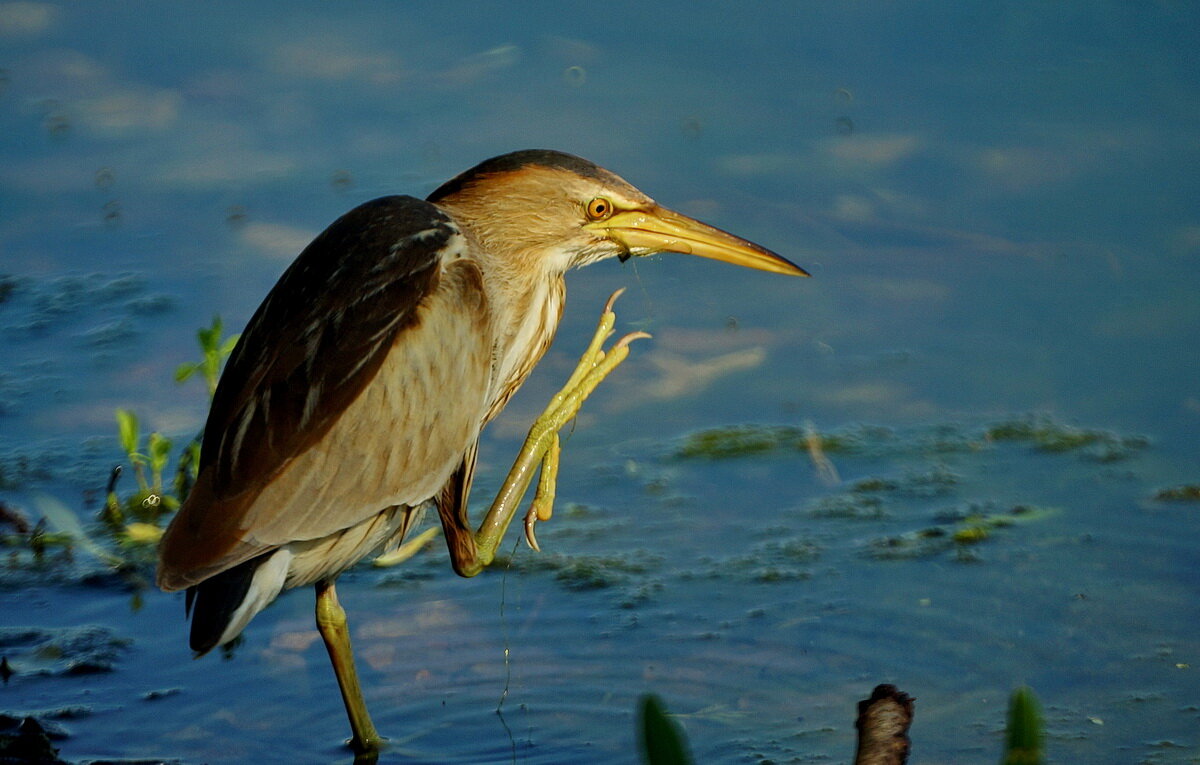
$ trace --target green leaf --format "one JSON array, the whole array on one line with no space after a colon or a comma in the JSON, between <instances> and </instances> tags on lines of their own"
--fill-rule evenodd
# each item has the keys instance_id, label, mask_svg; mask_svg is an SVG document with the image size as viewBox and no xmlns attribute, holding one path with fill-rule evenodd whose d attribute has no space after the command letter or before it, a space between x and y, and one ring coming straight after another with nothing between
<instances>
[{"instance_id":1,"label":"green leaf","mask_svg":"<svg viewBox=\"0 0 1200 765\"><path fill-rule=\"evenodd\" d=\"M197 335L200 347L206 354L217 350L222 330L222 321L219 315L215 315L211 327L207 328L202 328L197 331Z\"/></svg>"},{"instance_id":2,"label":"green leaf","mask_svg":"<svg viewBox=\"0 0 1200 765\"><path fill-rule=\"evenodd\" d=\"M190 472L193 479L198 478L201 450L201 442L193 440L186 448L190 460L189 465Z\"/></svg>"},{"instance_id":3,"label":"green leaf","mask_svg":"<svg viewBox=\"0 0 1200 765\"><path fill-rule=\"evenodd\" d=\"M149 437L148 448L148 459L156 487L161 484L161 475L169 459L169 455L172 444L170 439L163 437L159 432L152 432Z\"/></svg>"},{"instance_id":4,"label":"green leaf","mask_svg":"<svg viewBox=\"0 0 1200 765\"><path fill-rule=\"evenodd\" d=\"M200 453L200 443L192 439L181 451L173 484L176 501L174 508L169 503L165 503L170 510L178 509L178 503L186 499L194 482L198 476Z\"/></svg>"},{"instance_id":5,"label":"green leaf","mask_svg":"<svg viewBox=\"0 0 1200 765\"><path fill-rule=\"evenodd\" d=\"M175 380L180 383L184 382L191 378L200 369L200 365L192 362L186 362L179 365L175 372Z\"/></svg>"},{"instance_id":6,"label":"green leaf","mask_svg":"<svg viewBox=\"0 0 1200 765\"><path fill-rule=\"evenodd\" d=\"M645 694L640 701L641 742L643 761L649 765L690 765L693 761L688 751L684 734L675 722L668 717L662 701L655 694Z\"/></svg>"},{"instance_id":7,"label":"green leaf","mask_svg":"<svg viewBox=\"0 0 1200 765\"><path fill-rule=\"evenodd\" d=\"M224 359L230 354L240 339L241 333L237 333L228 337L220 349L220 356Z\"/></svg>"},{"instance_id":8,"label":"green leaf","mask_svg":"<svg viewBox=\"0 0 1200 765\"><path fill-rule=\"evenodd\" d=\"M1044 728L1039 704L1033 691L1027 687L1022 687L1015 690L1012 695L1009 708L1005 752L1001 765L1041 765L1045 762L1043 748Z\"/></svg>"},{"instance_id":9,"label":"green leaf","mask_svg":"<svg viewBox=\"0 0 1200 765\"><path fill-rule=\"evenodd\" d=\"M120 445L129 456L131 461L136 461L134 456L138 453L139 432L138 418L135 413L127 409L116 409L116 416Z\"/></svg>"}]
</instances>

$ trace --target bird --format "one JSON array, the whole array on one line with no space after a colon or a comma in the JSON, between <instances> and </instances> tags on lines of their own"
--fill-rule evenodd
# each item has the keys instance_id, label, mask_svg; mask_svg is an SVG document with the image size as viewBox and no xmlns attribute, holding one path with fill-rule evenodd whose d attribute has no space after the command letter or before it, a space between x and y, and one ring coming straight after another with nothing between
<instances>
[{"instance_id":1,"label":"bird","mask_svg":"<svg viewBox=\"0 0 1200 765\"><path fill-rule=\"evenodd\" d=\"M288 588L315 586L317 626L328 651L350 723L349 745L358 753L377 752L384 743L367 710L354 663L347 618L334 586L338 575L371 553L393 549L411 533L425 510L436 509L455 572L470 577L489 564L535 473L540 472L536 495L525 519L526 538L535 549L534 523L549 518L559 454L558 429L571 420L589 393L625 358L637 331L604 348L614 329L613 294L578 368L532 427L519 457L477 530L472 529L467 509L481 431L504 407L551 345L564 310L566 271L601 261L677 251L779 274L807 276L807 272L775 252L662 206L617 175L577 155L535 148L493 157L446 181L424 199L394 194L365 202L336 219L296 257L253 314L223 369L204 427L197 479L160 542L155 582L165 592L185 590L191 648L197 657L236 639L252 618Z\"/></svg>"}]
</instances>

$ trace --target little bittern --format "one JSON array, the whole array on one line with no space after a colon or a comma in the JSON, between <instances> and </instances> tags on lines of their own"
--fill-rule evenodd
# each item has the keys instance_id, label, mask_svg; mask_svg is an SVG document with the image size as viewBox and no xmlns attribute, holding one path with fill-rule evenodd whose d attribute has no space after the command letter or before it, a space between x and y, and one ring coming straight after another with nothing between
<instances>
[{"instance_id":1,"label":"little bittern","mask_svg":"<svg viewBox=\"0 0 1200 765\"><path fill-rule=\"evenodd\" d=\"M345 618L334 591L335 577L367 554L399 544L428 505L436 507L456 572L471 577L490 561L539 464L542 470L533 507L525 518L526 536L534 547L533 523L548 516L558 456L558 430L573 417L586 395L624 358L635 332L603 350L613 324L611 300L578 370L532 429L517 463L477 532L470 527L467 504L481 431L517 390L551 344L563 310L565 271L611 257L625 259L665 251L689 253L782 274L805 275L803 270L771 251L662 207L616 175L579 157L534 149L492 158L441 185L426 200L394 195L365 203L336 220L297 257L252 316L221 377L205 427L198 479L160 544L157 583L164 591L187 589L191 648L200 655L231 640L285 588L316 584L318 625L331 657L350 719L355 750L372 751L382 742L369 717L356 677Z\"/></svg>"}]
</instances>

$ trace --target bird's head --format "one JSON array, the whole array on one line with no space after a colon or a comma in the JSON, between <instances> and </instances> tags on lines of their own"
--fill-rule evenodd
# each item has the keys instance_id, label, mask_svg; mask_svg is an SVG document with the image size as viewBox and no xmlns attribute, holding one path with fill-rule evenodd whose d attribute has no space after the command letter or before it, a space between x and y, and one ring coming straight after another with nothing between
<instances>
[{"instance_id":1,"label":"bird's head","mask_svg":"<svg viewBox=\"0 0 1200 765\"><path fill-rule=\"evenodd\" d=\"M443 184L427 198L450 213L486 252L514 263L558 273L610 257L626 258L664 252L688 253L775 273L807 276L807 272L770 250L664 207L616 175L584 159L556 151L530 150L503 155L486 161Z\"/></svg>"}]
</instances>

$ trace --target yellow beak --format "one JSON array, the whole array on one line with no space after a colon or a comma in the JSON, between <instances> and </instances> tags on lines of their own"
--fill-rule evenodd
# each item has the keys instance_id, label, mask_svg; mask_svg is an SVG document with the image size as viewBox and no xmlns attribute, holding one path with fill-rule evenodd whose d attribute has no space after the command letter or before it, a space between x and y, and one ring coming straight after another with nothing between
<instances>
[{"instance_id":1,"label":"yellow beak","mask_svg":"<svg viewBox=\"0 0 1200 765\"><path fill-rule=\"evenodd\" d=\"M808 272L779 255L756 244L671 210L656 205L651 208L621 211L606 219L587 224L588 228L603 232L606 236L627 248L632 255L641 256L662 252L676 252L710 258L741 266L782 274L808 276Z\"/></svg>"}]
</instances>

